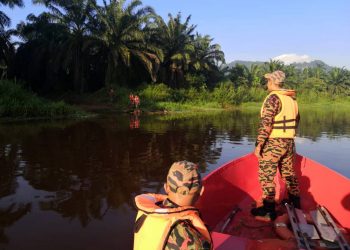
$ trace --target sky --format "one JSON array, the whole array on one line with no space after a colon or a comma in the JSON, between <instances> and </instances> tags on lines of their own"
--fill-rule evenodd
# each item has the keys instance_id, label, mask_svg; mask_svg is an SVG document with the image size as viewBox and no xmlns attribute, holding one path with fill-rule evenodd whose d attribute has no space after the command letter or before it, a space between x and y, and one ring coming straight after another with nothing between
<instances>
[{"instance_id":1,"label":"sky","mask_svg":"<svg viewBox=\"0 0 350 250\"><path fill-rule=\"evenodd\" d=\"M332 66L350 68L350 0L344 0L263 0L151 0L142 0L143 4L153 7L157 13L167 20L169 12L174 15L181 11L184 21L187 16L191 14L191 24L197 25L197 32L203 35L209 35L214 39L214 43L220 44L228 62L235 60L267 61L271 59L279 59L286 62L320 60ZM20 21L24 21L29 13L39 14L46 8L32 4L30 0L24 0L25 4L24 8L9 9L4 6L0 6L12 20L12 27Z\"/></svg>"}]
</instances>

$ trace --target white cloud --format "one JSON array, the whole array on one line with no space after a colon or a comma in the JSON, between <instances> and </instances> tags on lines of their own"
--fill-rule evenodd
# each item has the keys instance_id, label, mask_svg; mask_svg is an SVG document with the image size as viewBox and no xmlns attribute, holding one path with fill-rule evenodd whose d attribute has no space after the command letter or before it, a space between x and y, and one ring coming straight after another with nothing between
<instances>
[{"instance_id":1,"label":"white cloud","mask_svg":"<svg viewBox=\"0 0 350 250\"><path fill-rule=\"evenodd\" d=\"M308 55L304 55L290 54L283 54L278 56L277 56L271 59L276 60L278 60L285 63L287 65L293 63L310 62L315 60Z\"/></svg>"}]
</instances>

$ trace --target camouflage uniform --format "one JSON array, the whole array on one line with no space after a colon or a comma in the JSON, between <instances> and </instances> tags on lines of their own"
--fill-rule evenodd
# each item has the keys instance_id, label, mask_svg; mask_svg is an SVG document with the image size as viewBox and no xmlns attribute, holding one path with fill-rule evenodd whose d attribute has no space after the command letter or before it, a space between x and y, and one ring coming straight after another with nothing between
<instances>
[{"instance_id":1,"label":"camouflage uniform","mask_svg":"<svg viewBox=\"0 0 350 250\"><path fill-rule=\"evenodd\" d=\"M193 163L186 161L181 161L173 164L170 169L167 178L167 182L170 192L177 193L181 193L184 195L195 192L200 192L202 186L200 173L198 171L198 167ZM171 250L180 249L211 249L210 243L187 221L182 221L172 230L169 237L168 242L165 249ZM176 204L168 199L163 202L163 206L168 207L178 207Z\"/></svg>"},{"instance_id":2,"label":"camouflage uniform","mask_svg":"<svg viewBox=\"0 0 350 250\"><path fill-rule=\"evenodd\" d=\"M193 250L212 249L211 236L199 214L199 211L193 205L199 196L202 189L202 184L201 177L196 164L186 161L174 162L169 171L167 177L166 189L167 195L159 194L144 194L135 197L135 202L138 212L135 223L134 236L134 249L142 250L147 248L145 245L149 246L148 249L153 249L161 244L166 250L185 249ZM152 231L155 227L156 231ZM175 204L179 203L183 205Z\"/></svg>"},{"instance_id":3,"label":"camouflage uniform","mask_svg":"<svg viewBox=\"0 0 350 250\"><path fill-rule=\"evenodd\" d=\"M260 158L259 159L259 181L262 187L263 193L263 199L274 201L275 195L275 187L274 178L277 172L278 166L282 177L286 183L288 191L291 195L299 196L300 190L299 191L298 181L293 167L295 154L295 146L294 139L288 138L269 138L273 126L274 118L281 110L281 102L277 95L271 95L266 101L263 108L261 121L260 123L256 145L261 143L263 145ZM299 114L296 121L299 122Z\"/></svg>"},{"instance_id":4,"label":"camouflage uniform","mask_svg":"<svg viewBox=\"0 0 350 250\"><path fill-rule=\"evenodd\" d=\"M210 244L192 225L189 221L182 221L177 224L171 232L169 236L168 241L165 248L167 250L174 250L187 249L192 250L207 249L211 249ZM178 206L168 199L163 202L163 207L174 208Z\"/></svg>"}]
</instances>

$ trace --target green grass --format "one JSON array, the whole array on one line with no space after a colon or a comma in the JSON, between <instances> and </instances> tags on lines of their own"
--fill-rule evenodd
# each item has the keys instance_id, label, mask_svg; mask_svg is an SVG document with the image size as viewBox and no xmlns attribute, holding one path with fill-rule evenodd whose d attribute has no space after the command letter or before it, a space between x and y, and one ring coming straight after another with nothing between
<instances>
[{"instance_id":1,"label":"green grass","mask_svg":"<svg viewBox=\"0 0 350 250\"><path fill-rule=\"evenodd\" d=\"M93 112L122 112L130 110L129 101L129 93L139 94L141 103L140 108L146 112L213 112L221 110L237 110L256 111L260 110L261 105L268 92L260 87L251 88L244 86L236 87L229 81L217 83L215 88L211 90L204 86L196 88L192 87L187 89L172 89L164 84L149 84L141 86L137 89L132 90L125 87L117 86L113 86L115 92L115 96L112 103L110 99L107 88L103 88L93 93L89 93L81 95L71 93L67 93L59 99L64 99L70 102L82 105L87 110L91 110L87 107L94 107ZM46 117L50 118L70 116L74 115L78 116L83 115L77 109L64 103L63 101L53 102L47 101L24 89L20 85L7 81L1 81L0 90L0 117ZM350 107L350 97L343 93L333 94L326 91L321 92L307 89L297 90L297 98L300 109L319 108L328 108L345 109Z\"/></svg>"},{"instance_id":2,"label":"green grass","mask_svg":"<svg viewBox=\"0 0 350 250\"><path fill-rule=\"evenodd\" d=\"M264 99L268 93L263 88L250 88L242 86L236 88L229 82L224 82L219 84L213 90L209 90L203 87L197 89L193 88L185 89L172 89L163 84L146 85L138 89L138 93L141 98L141 108L146 111L189 112L187 111L199 112L203 112L219 110L228 110L237 109L254 111L259 110ZM301 108L314 107L327 107L346 108L350 107L350 97L345 95L339 94L334 95L327 91L319 92L312 90L302 90L297 92L297 99Z\"/></svg>"},{"instance_id":3,"label":"green grass","mask_svg":"<svg viewBox=\"0 0 350 250\"><path fill-rule=\"evenodd\" d=\"M39 97L35 94L29 91L24 89L22 86L11 81L0 80L0 118L15 118L19 119L38 118L51 118L74 117L81 117L87 114L81 111L80 111L72 106L68 105L62 101L52 102Z\"/></svg>"}]
</instances>

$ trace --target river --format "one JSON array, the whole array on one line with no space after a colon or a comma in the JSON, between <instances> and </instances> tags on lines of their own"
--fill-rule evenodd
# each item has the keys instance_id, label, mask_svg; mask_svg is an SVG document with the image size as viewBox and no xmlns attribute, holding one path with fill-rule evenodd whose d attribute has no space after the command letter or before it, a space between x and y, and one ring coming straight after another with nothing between
<instances>
[{"instance_id":1,"label":"river","mask_svg":"<svg viewBox=\"0 0 350 250\"><path fill-rule=\"evenodd\" d=\"M133 203L134 196L144 192L161 192L167 171L172 162L184 159L198 163L203 176L227 161L251 152L254 147L258 124L258 111L234 111L209 114L147 115L104 115L84 120L40 121L1 123L0 128L0 249L58 249L132 249L133 222L136 213ZM350 178L350 112L330 109L318 110L309 109L301 112L302 117L296 143L298 153L313 159Z\"/></svg>"}]
</instances>

